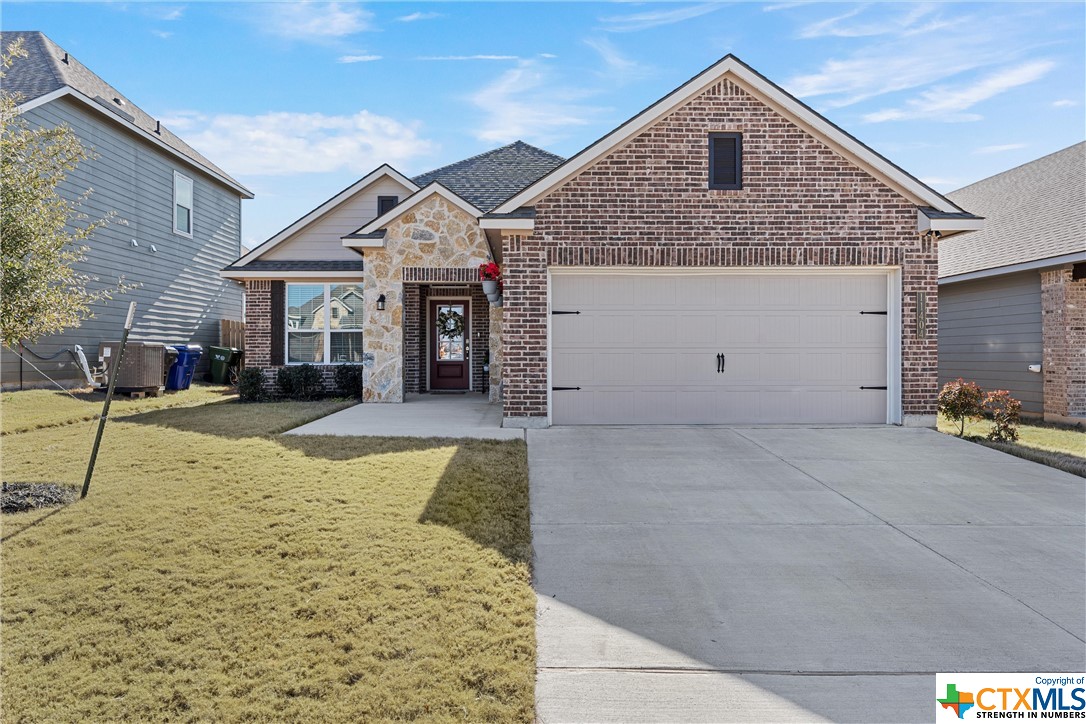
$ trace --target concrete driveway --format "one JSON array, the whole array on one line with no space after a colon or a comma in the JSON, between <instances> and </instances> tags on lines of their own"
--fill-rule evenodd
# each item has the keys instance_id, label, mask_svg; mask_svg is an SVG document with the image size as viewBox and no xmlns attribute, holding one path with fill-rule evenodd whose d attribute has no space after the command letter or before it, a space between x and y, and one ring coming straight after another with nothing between
<instances>
[{"instance_id":1,"label":"concrete driveway","mask_svg":"<svg viewBox=\"0 0 1086 724\"><path fill-rule=\"evenodd\" d=\"M528 432L538 614L537 712L542 722L667 721L922 721L934 718L935 671L1083 671L1086 666L1086 570L1083 479L930 431L881 427L823 429L671 427L579 428Z\"/></svg>"}]
</instances>

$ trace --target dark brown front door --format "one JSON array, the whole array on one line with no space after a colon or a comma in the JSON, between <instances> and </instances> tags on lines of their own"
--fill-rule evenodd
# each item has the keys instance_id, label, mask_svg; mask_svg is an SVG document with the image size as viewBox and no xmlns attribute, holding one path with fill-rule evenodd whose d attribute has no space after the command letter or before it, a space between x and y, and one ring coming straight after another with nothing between
<instances>
[{"instance_id":1,"label":"dark brown front door","mask_svg":"<svg viewBox=\"0 0 1086 724\"><path fill-rule=\"evenodd\" d=\"M467 390L470 386L470 353L468 341L470 337L469 331L470 303L466 300L433 300L430 305L430 390Z\"/></svg>"}]
</instances>

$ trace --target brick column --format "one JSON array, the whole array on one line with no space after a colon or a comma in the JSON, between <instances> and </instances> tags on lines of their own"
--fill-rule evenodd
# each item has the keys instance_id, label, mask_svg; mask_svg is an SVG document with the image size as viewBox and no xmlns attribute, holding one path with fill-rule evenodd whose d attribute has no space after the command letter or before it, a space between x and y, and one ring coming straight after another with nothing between
<instances>
[{"instance_id":1,"label":"brick column","mask_svg":"<svg viewBox=\"0 0 1086 724\"><path fill-rule=\"evenodd\" d=\"M1086 422L1086 279L1073 280L1071 269L1041 271L1041 287L1043 350L1044 415L1045 421L1066 422Z\"/></svg>"},{"instance_id":2,"label":"brick column","mask_svg":"<svg viewBox=\"0 0 1086 724\"><path fill-rule=\"evenodd\" d=\"M901 353L902 422L906 426L935 428L937 420L938 374L938 258L936 241L921 239L916 248L903 250L902 278ZM923 295L924 312L923 329L918 323L919 295Z\"/></svg>"},{"instance_id":3,"label":"brick column","mask_svg":"<svg viewBox=\"0 0 1086 724\"><path fill-rule=\"evenodd\" d=\"M268 368L271 364L271 280L246 280L245 288L245 366L250 367Z\"/></svg>"},{"instance_id":4,"label":"brick column","mask_svg":"<svg viewBox=\"0 0 1086 724\"><path fill-rule=\"evenodd\" d=\"M548 313L546 256L542 251L522 251L523 236L503 237L503 277L505 285L505 299L503 309L503 346L502 361L505 384L504 393L504 427L542 428L547 426L548 381L547 376L547 320Z\"/></svg>"}]
</instances>

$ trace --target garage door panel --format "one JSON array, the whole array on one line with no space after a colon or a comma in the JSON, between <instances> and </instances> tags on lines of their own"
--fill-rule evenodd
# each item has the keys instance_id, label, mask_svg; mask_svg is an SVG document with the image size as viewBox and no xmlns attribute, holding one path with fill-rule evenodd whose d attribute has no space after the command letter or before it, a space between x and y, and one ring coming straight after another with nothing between
<instances>
[{"instance_id":1,"label":"garage door panel","mask_svg":"<svg viewBox=\"0 0 1086 724\"><path fill-rule=\"evenodd\" d=\"M844 328L846 323L840 314L826 314L812 313L804 316L803 323L800 330L799 341L805 345L816 344L820 345L841 343L844 339Z\"/></svg>"},{"instance_id":2,"label":"garage door panel","mask_svg":"<svg viewBox=\"0 0 1086 724\"><path fill-rule=\"evenodd\" d=\"M799 314L779 314L768 313L760 318L758 342L764 345L785 345L794 346L799 336L801 327Z\"/></svg>"},{"instance_id":3,"label":"garage door panel","mask_svg":"<svg viewBox=\"0 0 1086 724\"><path fill-rule=\"evenodd\" d=\"M817 422L886 422L886 391L858 388L886 386L887 316L863 314L859 311L885 311L887 280L884 274L854 275L819 273L804 275L726 274L684 275L616 274L553 276L551 308L581 313L576 315L555 315L551 323L551 385L582 388L552 392L553 420L556 424L701 424ZM717 370L717 354L725 355L724 370Z\"/></svg>"},{"instance_id":4,"label":"garage door panel","mask_svg":"<svg viewBox=\"0 0 1086 724\"><path fill-rule=\"evenodd\" d=\"M759 278L752 276L716 276L716 297L714 301L714 308L722 310L758 309L760 303Z\"/></svg>"}]
</instances>

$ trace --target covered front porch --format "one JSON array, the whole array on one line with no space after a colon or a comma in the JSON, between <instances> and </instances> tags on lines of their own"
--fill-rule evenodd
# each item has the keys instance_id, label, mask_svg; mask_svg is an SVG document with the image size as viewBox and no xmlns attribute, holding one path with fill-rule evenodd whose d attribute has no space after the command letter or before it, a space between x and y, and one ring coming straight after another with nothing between
<instances>
[{"instance_id":1,"label":"covered front porch","mask_svg":"<svg viewBox=\"0 0 1086 724\"><path fill-rule=\"evenodd\" d=\"M516 428L502 428L502 409L500 404L491 404L485 394L473 392L458 393L407 394L403 404L359 404L289 431L290 435L319 435L442 438L523 439L524 431Z\"/></svg>"}]
</instances>

